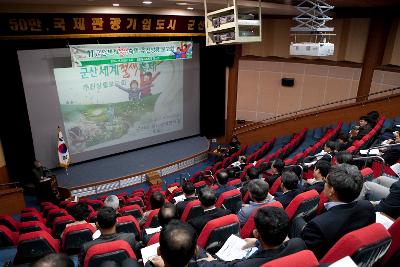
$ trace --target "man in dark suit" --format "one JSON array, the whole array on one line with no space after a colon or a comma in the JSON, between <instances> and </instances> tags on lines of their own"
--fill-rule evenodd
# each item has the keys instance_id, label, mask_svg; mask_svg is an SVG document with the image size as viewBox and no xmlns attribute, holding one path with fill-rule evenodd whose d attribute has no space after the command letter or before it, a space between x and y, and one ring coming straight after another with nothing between
<instances>
[{"instance_id":1,"label":"man in dark suit","mask_svg":"<svg viewBox=\"0 0 400 267\"><path fill-rule=\"evenodd\" d=\"M132 233L116 233L116 223L117 215L114 209L110 207L106 207L101 209L97 211L97 226L100 230L101 234L98 238L92 241L87 242L82 245L81 252L79 256L80 266L83 266L84 260L88 249L94 245L118 240L122 240L127 242L137 254L140 251L141 245L135 241L135 235Z\"/></svg>"},{"instance_id":2,"label":"man in dark suit","mask_svg":"<svg viewBox=\"0 0 400 267\"><path fill-rule=\"evenodd\" d=\"M192 201L197 199L197 197L195 194L195 188L193 183L191 182L186 182L182 187L185 198L186 199L182 201L177 203L176 206L179 217L179 219L182 215L188 203Z\"/></svg>"},{"instance_id":3,"label":"man in dark suit","mask_svg":"<svg viewBox=\"0 0 400 267\"><path fill-rule=\"evenodd\" d=\"M330 161L323 160L319 160L315 165L313 174L314 178L312 179L307 180L303 187L303 191L315 190L320 194L324 189L325 182L326 178L329 173L331 166L331 165Z\"/></svg>"},{"instance_id":4,"label":"man in dark suit","mask_svg":"<svg viewBox=\"0 0 400 267\"><path fill-rule=\"evenodd\" d=\"M215 192L217 200L222 193L232 190L237 188L236 187L227 185L229 178L228 172L222 171L218 173L217 176L218 187Z\"/></svg>"},{"instance_id":5,"label":"man in dark suit","mask_svg":"<svg viewBox=\"0 0 400 267\"><path fill-rule=\"evenodd\" d=\"M250 167L252 168L247 169L245 179L247 180L243 182L242 187L240 190L243 199L248 190L248 184L251 180L260 178L259 177L259 174L258 170L254 167Z\"/></svg>"},{"instance_id":6,"label":"man in dark suit","mask_svg":"<svg viewBox=\"0 0 400 267\"><path fill-rule=\"evenodd\" d=\"M217 199L214 191L210 187L206 187L201 189L199 193L199 199L202 207L204 211L204 214L198 217L192 219L187 222L195 229L195 230L198 235L200 234L206 224L211 220L230 214L229 210L222 209L220 208L216 208L215 205Z\"/></svg>"},{"instance_id":7,"label":"man in dark suit","mask_svg":"<svg viewBox=\"0 0 400 267\"><path fill-rule=\"evenodd\" d=\"M274 160L271 165L272 175L266 178L265 181L269 184L270 188L276 180L278 178L281 176L285 166L284 160L278 158Z\"/></svg>"},{"instance_id":8,"label":"man in dark suit","mask_svg":"<svg viewBox=\"0 0 400 267\"><path fill-rule=\"evenodd\" d=\"M340 164L332 167L325 184L324 193L330 201L325 204L326 212L316 217L306 224L301 218L295 219L293 223L294 227L299 230L299 234L295 234L304 240L308 248L313 251L317 258L321 259L326 253L341 237L350 232L372 224L376 221L375 211L373 205L368 201L364 200L358 201L354 201L359 195L361 191L363 183L363 178L355 166L347 164ZM300 224L305 227L301 230Z\"/></svg>"},{"instance_id":9,"label":"man in dark suit","mask_svg":"<svg viewBox=\"0 0 400 267\"><path fill-rule=\"evenodd\" d=\"M289 171L288 172L284 172L282 175L281 182L281 186L283 193L275 194L275 200L280 202L283 206L285 208L289 205L292 200L301 192L298 188L299 179L297 175L293 172Z\"/></svg>"},{"instance_id":10,"label":"man in dark suit","mask_svg":"<svg viewBox=\"0 0 400 267\"><path fill-rule=\"evenodd\" d=\"M355 128L351 130L350 135L350 141L359 140L360 140L366 135L370 132L373 127L372 123L370 118L366 116L362 116L359 120L359 125Z\"/></svg>"},{"instance_id":11,"label":"man in dark suit","mask_svg":"<svg viewBox=\"0 0 400 267\"><path fill-rule=\"evenodd\" d=\"M250 257L228 262L213 259L210 255L205 261L198 261L198 265L206 267L229 266L241 267L256 266L260 266L272 260L292 254L306 249L305 243L300 238L294 238L284 242L289 230L289 218L283 209L275 207L266 207L258 210L254 218L255 226L253 233L255 238L246 239L247 243L249 247L255 246L258 248Z\"/></svg>"},{"instance_id":12,"label":"man in dark suit","mask_svg":"<svg viewBox=\"0 0 400 267\"><path fill-rule=\"evenodd\" d=\"M388 196L379 201L379 203L375 206L375 210L386 214L396 220L400 215L400 180L395 181L390 187L390 192Z\"/></svg>"}]
</instances>

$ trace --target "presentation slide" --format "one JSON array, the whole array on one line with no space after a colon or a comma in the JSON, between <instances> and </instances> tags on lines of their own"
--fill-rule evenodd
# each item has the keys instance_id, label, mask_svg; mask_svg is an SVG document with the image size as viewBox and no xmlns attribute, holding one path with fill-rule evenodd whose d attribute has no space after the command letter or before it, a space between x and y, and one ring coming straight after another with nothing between
<instances>
[{"instance_id":1,"label":"presentation slide","mask_svg":"<svg viewBox=\"0 0 400 267\"><path fill-rule=\"evenodd\" d=\"M76 163L195 135L200 134L200 107L199 48L197 44L192 44L189 49L180 42L167 42L148 44L128 44L127 48L115 50L109 47L113 45L91 45L90 50L85 50L83 47L29 50L19 50L18 54L36 158L40 160L49 168L58 167L57 142L57 127L60 125L70 153L72 163ZM115 59L115 55L122 54L123 58ZM138 51L134 46L142 46ZM72 56L71 49L75 51Z\"/></svg>"},{"instance_id":2,"label":"presentation slide","mask_svg":"<svg viewBox=\"0 0 400 267\"><path fill-rule=\"evenodd\" d=\"M157 61L138 63L113 64L61 69L55 69L54 72L67 140L71 155L108 146L158 135L183 129L183 60Z\"/></svg>"}]
</instances>

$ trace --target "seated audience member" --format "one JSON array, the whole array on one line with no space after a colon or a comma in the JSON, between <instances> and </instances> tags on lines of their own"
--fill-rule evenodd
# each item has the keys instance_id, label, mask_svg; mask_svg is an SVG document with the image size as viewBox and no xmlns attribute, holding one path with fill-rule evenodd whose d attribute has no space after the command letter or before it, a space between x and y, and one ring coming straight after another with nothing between
<instances>
[{"instance_id":1,"label":"seated audience member","mask_svg":"<svg viewBox=\"0 0 400 267\"><path fill-rule=\"evenodd\" d=\"M191 260L196 253L197 243L197 237L192 227L191 227L186 223L177 221L173 221L161 230L160 235L160 239L159 246L157 250L158 256L151 259L146 263L145 267L155 266L158 267L176 267L197 266L196 262L191 262Z\"/></svg>"},{"instance_id":2,"label":"seated audience member","mask_svg":"<svg viewBox=\"0 0 400 267\"><path fill-rule=\"evenodd\" d=\"M228 173L224 171L222 171L218 173L217 176L218 187L215 192L217 199L223 193L231 190L236 189L236 187L227 185L229 178Z\"/></svg>"},{"instance_id":3,"label":"seated audience member","mask_svg":"<svg viewBox=\"0 0 400 267\"><path fill-rule=\"evenodd\" d=\"M325 143L324 148L322 151L309 158L305 160L304 166L304 170L306 170L309 168L310 168L320 161L326 161L331 162L332 158L334 157L336 152L337 146L336 142L332 141L327 141L329 142Z\"/></svg>"},{"instance_id":4,"label":"seated audience member","mask_svg":"<svg viewBox=\"0 0 400 267\"><path fill-rule=\"evenodd\" d=\"M75 267L74 263L71 258L64 254L57 254L53 253L47 255L40 259L34 264L33 263L33 267Z\"/></svg>"},{"instance_id":5,"label":"seated audience member","mask_svg":"<svg viewBox=\"0 0 400 267\"><path fill-rule=\"evenodd\" d=\"M248 184L251 180L258 179L259 177L259 175L258 170L254 167L250 167L252 168L247 169L245 177L245 181L242 183L242 187L240 190L242 197L247 193L248 189Z\"/></svg>"},{"instance_id":6,"label":"seated audience member","mask_svg":"<svg viewBox=\"0 0 400 267\"><path fill-rule=\"evenodd\" d=\"M68 212L75 220L75 222L67 224L66 227L67 228L73 225L87 223L87 221L86 220L91 212L88 207L88 205L89 204L80 202L70 208L69 208ZM62 233L61 236L62 238Z\"/></svg>"},{"instance_id":7,"label":"seated audience member","mask_svg":"<svg viewBox=\"0 0 400 267\"><path fill-rule=\"evenodd\" d=\"M274 197L269 194L269 188L268 184L264 181L260 179L256 179L250 181L248 185L248 189L251 200L249 204L244 204L242 208L239 211L237 215L241 226L243 226L246 222L254 210L258 207L264 204L269 203L274 201Z\"/></svg>"},{"instance_id":8,"label":"seated audience member","mask_svg":"<svg viewBox=\"0 0 400 267\"><path fill-rule=\"evenodd\" d=\"M327 176L328 175L331 168L331 166L330 162L324 160L320 160L315 164L314 168L313 179L308 179L305 183L303 187L303 191L307 191L315 189L319 194L324 190L325 181Z\"/></svg>"},{"instance_id":9,"label":"seated audience member","mask_svg":"<svg viewBox=\"0 0 400 267\"><path fill-rule=\"evenodd\" d=\"M236 152L241 148L241 144L238 139L237 136L234 135L232 138L231 142L229 144L229 155L231 155Z\"/></svg>"},{"instance_id":10,"label":"seated audience member","mask_svg":"<svg viewBox=\"0 0 400 267\"><path fill-rule=\"evenodd\" d=\"M355 127L350 131L350 135L349 137L351 142L355 140L360 140L372 130L373 126L371 122L369 117L365 116L361 116L359 120L359 125Z\"/></svg>"},{"instance_id":11,"label":"seated audience member","mask_svg":"<svg viewBox=\"0 0 400 267\"><path fill-rule=\"evenodd\" d=\"M344 151L339 151L336 155L336 163L339 164L347 163L348 164L352 164L353 162L353 155L351 153Z\"/></svg>"},{"instance_id":12,"label":"seated audience member","mask_svg":"<svg viewBox=\"0 0 400 267\"><path fill-rule=\"evenodd\" d=\"M385 164L389 165L393 165L397 163L400 159L400 137L399 132L395 132L394 135L395 137L394 141L390 144L399 144L399 145L386 148L387 147L380 149L382 158L385 160Z\"/></svg>"},{"instance_id":13,"label":"seated audience member","mask_svg":"<svg viewBox=\"0 0 400 267\"><path fill-rule=\"evenodd\" d=\"M158 220L161 227L162 228L166 226L170 221L179 219L177 212L177 209L175 205L171 203L166 203L159 209L158 216ZM146 231L144 229L143 232L143 244L147 244L152 235L147 235Z\"/></svg>"},{"instance_id":14,"label":"seated audience member","mask_svg":"<svg viewBox=\"0 0 400 267\"><path fill-rule=\"evenodd\" d=\"M275 180L281 176L285 166L285 164L282 159L280 159L278 158L273 161L271 165L272 175L270 176L265 179L266 181L269 185L271 187L275 181Z\"/></svg>"},{"instance_id":15,"label":"seated audience member","mask_svg":"<svg viewBox=\"0 0 400 267\"><path fill-rule=\"evenodd\" d=\"M372 125L375 126L375 125L378 121L380 116L379 112L375 111L372 111L370 112L365 116L368 117Z\"/></svg>"},{"instance_id":16,"label":"seated audience member","mask_svg":"<svg viewBox=\"0 0 400 267\"><path fill-rule=\"evenodd\" d=\"M155 192L150 196L150 200L151 210L144 212L143 216L139 221L140 226L142 227L145 223L147 219L148 216L152 211L153 210L161 208L164 204L165 202L165 198L163 194L159 192Z\"/></svg>"},{"instance_id":17,"label":"seated audience member","mask_svg":"<svg viewBox=\"0 0 400 267\"><path fill-rule=\"evenodd\" d=\"M318 259L321 259L328 250L344 235L352 231L356 230L374 223L376 219L374 207L369 201L364 200L358 201L354 201L359 195L361 191L363 182L361 175L356 167L348 164L341 164L332 167L325 184L324 193L330 202L325 203L326 212L316 217L307 223L301 217L297 218L293 221L293 226L294 232L291 236L300 236L305 242L308 249L312 250Z\"/></svg>"},{"instance_id":18,"label":"seated audience member","mask_svg":"<svg viewBox=\"0 0 400 267\"><path fill-rule=\"evenodd\" d=\"M285 242L289 229L289 218L283 209L275 207L266 207L258 209L254 218L255 226L253 233L255 238L246 239L248 246L256 246L258 249L252 255L247 258L227 262L213 259L210 255L205 261L198 261L198 265L206 267L211 266L230 266L241 267L260 266L272 260L286 256L307 249L304 243L304 241L298 238L293 238Z\"/></svg>"},{"instance_id":19,"label":"seated audience member","mask_svg":"<svg viewBox=\"0 0 400 267\"><path fill-rule=\"evenodd\" d=\"M269 163L264 161L260 163L258 168L259 176L260 179L266 179L268 177L267 172L270 167L269 168Z\"/></svg>"},{"instance_id":20,"label":"seated audience member","mask_svg":"<svg viewBox=\"0 0 400 267\"><path fill-rule=\"evenodd\" d=\"M230 214L229 210L214 207L217 199L215 193L210 187L205 187L200 190L198 195L202 207L204 211L202 215L192 219L187 222L196 230L194 231L199 235L206 224L211 220Z\"/></svg>"},{"instance_id":21,"label":"seated audience member","mask_svg":"<svg viewBox=\"0 0 400 267\"><path fill-rule=\"evenodd\" d=\"M108 207L113 209L118 217L120 216L119 211L118 213L119 205L119 200L117 196L115 195L110 195L105 199L104 204L104 208ZM96 230L96 232L92 236L94 240L98 238L101 234L100 230Z\"/></svg>"},{"instance_id":22,"label":"seated audience member","mask_svg":"<svg viewBox=\"0 0 400 267\"><path fill-rule=\"evenodd\" d=\"M246 165L247 157L245 156L239 156L238 161L232 163L227 169L228 172L233 171L236 173L242 171L243 169L247 164Z\"/></svg>"},{"instance_id":23,"label":"seated audience member","mask_svg":"<svg viewBox=\"0 0 400 267\"><path fill-rule=\"evenodd\" d=\"M292 200L302 191L298 188L299 180L298 176L294 173L290 171L286 172L285 171L282 175L281 182L281 186L283 193L277 194L276 193L275 200L280 202L283 206L285 208L289 205Z\"/></svg>"},{"instance_id":24,"label":"seated audience member","mask_svg":"<svg viewBox=\"0 0 400 267\"><path fill-rule=\"evenodd\" d=\"M195 194L195 189L194 184L190 182L185 182L187 183L183 184L182 188L185 198L184 200L177 203L176 205L178 216L180 217L185 209L187 205L190 201L198 199L197 198L197 196Z\"/></svg>"},{"instance_id":25,"label":"seated audience member","mask_svg":"<svg viewBox=\"0 0 400 267\"><path fill-rule=\"evenodd\" d=\"M116 233L116 223L117 215L115 212L115 210L109 207L105 207L107 208L102 208L97 211L97 222L96 224L101 233L101 234L97 239L83 244L82 247L81 252L79 256L81 266L83 266L84 259L87 252L90 247L97 244L109 242L119 240L123 240L127 242L137 254L140 248L140 244L135 242L135 235L132 233Z\"/></svg>"},{"instance_id":26,"label":"seated audience member","mask_svg":"<svg viewBox=\"0 0 400 267\"><path fill-rule=\"evenodd\" d=\"M349 142L349 138L348 134L342 133L338 135L338 140L337 138L338 144L337 150L340 151L344 151L351 146L351 143Z\"/></svg>"},{"instance_id":27,"label":"seated audience member","mask_svg":"<svg viewBox=\"0 0 400 267\"><path fill-rule=\"evenodd\" d=\"M400 180L384 176L382 176L373 180L373 182L365 182L364 184L362 193L360 194L360 198L370 200L375 207L376 211L382 212L388 215L394 219L397 219L400 215Z\"/></svg>"}]
</instances>

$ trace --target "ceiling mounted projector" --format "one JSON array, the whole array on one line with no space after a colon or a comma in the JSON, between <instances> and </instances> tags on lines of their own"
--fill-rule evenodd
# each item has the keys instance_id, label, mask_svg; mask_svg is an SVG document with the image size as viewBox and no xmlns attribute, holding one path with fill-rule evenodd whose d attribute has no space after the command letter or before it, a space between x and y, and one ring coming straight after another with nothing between
<instances>
[{"instance_id":1,"label":"ceiling mounted projector","mask_svg":"<svg viewBox=\"0 0 400 267\"><path fill-rule=\"evenodd\" d=\"M291 43L290 48L290 55L297 56L330 56L334 54L334 44L329 42L319 43L303 42L305 43Z\"/></svg>"}]
</instances>

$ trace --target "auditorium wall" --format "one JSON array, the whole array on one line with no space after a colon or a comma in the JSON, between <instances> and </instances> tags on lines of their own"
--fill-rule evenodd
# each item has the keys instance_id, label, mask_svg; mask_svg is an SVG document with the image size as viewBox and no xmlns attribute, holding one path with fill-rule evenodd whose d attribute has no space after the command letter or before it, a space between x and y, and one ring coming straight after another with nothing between
<instances>
[{"instance_id":1,"label":"auditorium wall","mask_svg":"<svg viewBox=\"0 0 400 267\"><path fill-rule=\"evenodd\" d=\"M3 147L2 149L1 139L0 141L0 184L3 183L7 183L9 182L8 175L6 167L6 162L4 156Z\"/></svg>"}]
</instances>

